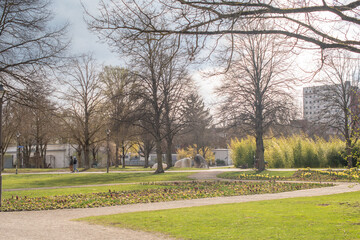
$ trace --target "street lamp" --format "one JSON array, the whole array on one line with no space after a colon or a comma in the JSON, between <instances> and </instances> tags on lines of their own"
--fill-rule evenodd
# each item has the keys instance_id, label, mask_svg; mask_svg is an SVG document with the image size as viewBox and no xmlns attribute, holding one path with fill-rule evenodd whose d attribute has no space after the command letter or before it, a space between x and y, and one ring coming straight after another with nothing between
<instances>
[{"instance_id":1,"label":"street lamp","mask_svg":"<svg viewBox=\"0 0 360 240\"><path fill-rule=\"evenodd\" d=\"M16 168L16 174L18 174L18 166L20 158L20 143L19 139L21 135L20 132L17 132L16 136L17 138L17 153Z\"/></svg>"},{"instance_id":2,"label":"street lamp","mask_svg":"<svg viewBox=\"0 0 360 240\"><path fill-rule=\"evenodd\" d=\"M2 148L3 150L2 143L2 123L2 110L3 98L6 92L1 83L0 85L0 151L1 149L0 156L0 210L1 212L2 204L2 173L3 163L3 159Z\"/></svg>"},{"instance_id":3,"label":"street lamp","mask_svg":"<svg viewBox=\"0 0 360 240\"><path fill-rule=\"evenodd\" d=\"M108 129L106 130L107 138L107 173L109 173L110 161L110 147L109 145L110 131L111 133L110 129Z\"/></svg>"}]
</instances>

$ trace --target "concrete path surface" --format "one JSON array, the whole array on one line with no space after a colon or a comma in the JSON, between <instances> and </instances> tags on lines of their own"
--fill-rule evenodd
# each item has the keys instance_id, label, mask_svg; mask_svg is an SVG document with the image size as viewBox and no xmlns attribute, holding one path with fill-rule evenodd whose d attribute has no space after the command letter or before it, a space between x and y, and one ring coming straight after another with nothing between
<instances>
[{"instance_id":1,"label":"concrete path surface","mask_svg":"<svg viewBox=\"0 0 360 240\"><path fill-rule=\"evenodd\" d=\"M12 240L24 240L67 239L103 239L145 240L150 239L173 239L166 236L145 232L122 229L92 225L82 222L76 222L71 220L83 217L142 211L148 211L189 207L219 204L235 203L288 198L317 196L334 194L347 192L360 191L360 184L356 183L336 183L336 186L322 188L270 194L264 194L240 196L199 199L178 201L128 205L109 207L82 209L73 209L57 210L24 212L10 212L0 213L0 233L1 239Z\"/></svg>"}]
</instances>

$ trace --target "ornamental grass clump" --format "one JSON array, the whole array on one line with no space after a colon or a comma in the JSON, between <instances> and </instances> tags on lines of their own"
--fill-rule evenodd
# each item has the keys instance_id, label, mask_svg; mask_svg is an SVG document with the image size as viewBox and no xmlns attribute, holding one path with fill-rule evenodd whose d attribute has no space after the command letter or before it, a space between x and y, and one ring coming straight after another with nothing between
<instances>
[{"instance_id":1,"label":"ornamental grass clump","mask_svg":"<svg viewBox=\"0 0 360 240\"><path fill-rule=\"evenodd\" d=\"M264 157L265 161L268 163L267 167L272 168L294 168L309 167L313 168L318 167L341 167L345 163L342 152L345 150L345 142L337 138L332 138L327 141L316 136L315 140L304 135L293 135L288 137L270 138L264 141L265 148ZM243 139L232 139L229 147L231 151L231 157L234 163L235 167L240 167L244 166L253 167L255 150L255 138L248 136Z\"/></svg>"},{"instance_id":2,"label":"ornamental grass clump","mask_svg":"<svg viewBox=\"0 0 360 240\"><path fill-rule=\"evenodd\" d=\"M299 190L326 186L330 186L329 184L305 183L287 183L271 181L263 182L220 181L216 182L192 182L155 183L165 188L127 191L113 191L110 189L106 192L82 194L77 194L61 196L39 197L34 198L22 197L13 197L8 199L4 199L1 209L3 211L21 211L44 210L58 209L81 208L90 208L141 203L145 203L171 201L187 199L191 199L215 197L231 196L255 194L272 193ZM148 185L154 185L154 183L148 183Z\"/></svg>"}]
</instances>

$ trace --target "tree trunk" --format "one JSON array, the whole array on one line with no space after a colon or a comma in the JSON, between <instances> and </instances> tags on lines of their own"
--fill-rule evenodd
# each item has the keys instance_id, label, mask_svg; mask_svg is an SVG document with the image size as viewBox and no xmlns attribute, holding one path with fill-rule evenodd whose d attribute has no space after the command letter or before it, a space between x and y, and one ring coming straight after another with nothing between
<instances>
[{"instance_id":1,"label":"tree trunk","mask_svg":"<svg viewBox=\"0 0 360 240\"><path fill-rule=\"evenodd\" d=\"M84 165L85 169L89 169L90 167L90 161L89 157L90 151L89 146L90 148L89 144L85 144L84 147Z\"/></svg>"},{"instance_id":2,"label":"tree trunk","mask_svg":"<svg viewBox=\"0 0 360 240\"><path fill-rule=\"evenodd\" d=\"M255 123L256 141L255 163L255 168L260 172L265 170L264 151L263 135L264 133L263 122L263 118L261 101L261 97L259 96L257 100L256 109Z\"/></svg>"},{"instance_id":3,"label":"tree trunk","mask_svg":"<svg viewBox=\"0 0 360 240\"><path fill-rule=\"evenodd\" d=\"M144 164L144 168L148 168L149 166L149 154L147 151L145 154L144 152L145 163Z\"/></svg>"},{"instance_id":4,"label":"tree trunk","mask_svg":"<svg viewBox=\"0 0 360 240\"><path fill-rule=\"evenodd\" d=\"M347 108L344 110L345 114L344 124L345 128L344 134L346 145L345 151L346 155L346 158L348 166L348 168L352 168L352 143L350 135L351 130L349 124L350 117L351 117L348 109Z\"/></svg>"},{"instance_id":5,"label":"tree trunk","mask_svg":"<svg viewBox=\"0 0 360 240\"><path fill-rule=\"evenodd\" d=\"M258 171L263 171L265 170L264 153L264 147L262 135L261 137L256 136L256 145L255 162L255 169L256 167Z\"/></svg>"},{"instance_id":6,"label":"tree trunk","mask_svg":"<svg viewBox=\"0 0 360 240\"><path fill-rule=\"evenodd\" d=\"M157 168L155 172L155 174L164 173L164 170L162 164L162 155L161 146L161 142L160 140L156 140L156 146L157 162Z\"/></svg>"},{"instance_id":7,"label":"tree trunk","mask_svg":"<svg viewBox=\"0 0 360 240\"><path fill-rule=\"evenodd\" d=\"M122 155L123 159L122 164L122 168L125 168L126 166L125 157L126 159L125 151L125 147L123 143L122 148Z\"/></svg>"},{"instance_id":8,"label":"tree trunk","mask_svg":"<svg viewBox=\"0 0 360 240\"><path fill-rule=\"evenodd\" d=\"M83 162L81 156L82 156L82 152L81 145L79 145L78 148L76 148L77 155L78 159L77 157L78 163L78 167L83 166Z\"/></svg>"},{"instance_id":9,"label":"tree trunk","mask_svg":"<svg viewBox=\"0 0 360 240\"><path fill-rule=\"evenodd\" d=\"M115 146L115 156L116 154L115 159L115 168L118 168L120 164L119 153L119 145L118 141L116 141Z\"/></svg>"},{"instance_id":10,"label":"tree trunk","mask_svg":"<svg viewBox=\"0 0 360 240\"><path fill-rule=\"evenodd\" d=\"M348 139L346 141L346 146L345 150L347 163L348 164L348 168L352 168L352 156L351 141L352 140Z\"/></svg>"},{"instance_id":11,"label":"tree trunk","mask_svg":"<svg viewBox=\"0 0 360 240\"><path fill-rule=\"evenodd\" d=\"M172 163L172 140L171 138L167 138L166 155L167 169L168 169L173 166Z\"/></svg>"}]
</instances>

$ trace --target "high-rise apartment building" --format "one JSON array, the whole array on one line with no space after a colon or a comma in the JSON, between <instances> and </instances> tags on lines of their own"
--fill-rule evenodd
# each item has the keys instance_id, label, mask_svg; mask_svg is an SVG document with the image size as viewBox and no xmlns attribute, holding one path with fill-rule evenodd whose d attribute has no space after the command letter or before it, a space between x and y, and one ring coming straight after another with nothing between
<instances>
[{"instance_id":1,"label":"high-rise apartment building","mask_svg":"<svg viewBox=\"0 0 360 240\"><path fill-rule=\"evenodd\" d=\"M330 117L338 116L341 117L343 113L341 107L342 98L342 94L341 85L326 85L307 87L303 88L303 118L313 122L324 123L328 122ZM350 89L345 91L349 93L349 98L353 98L352 93L350 90L351 86L350 82L345 82L345 89ZM349 108L351 107L349 103Z\"/></svg>"}]
</instances>

